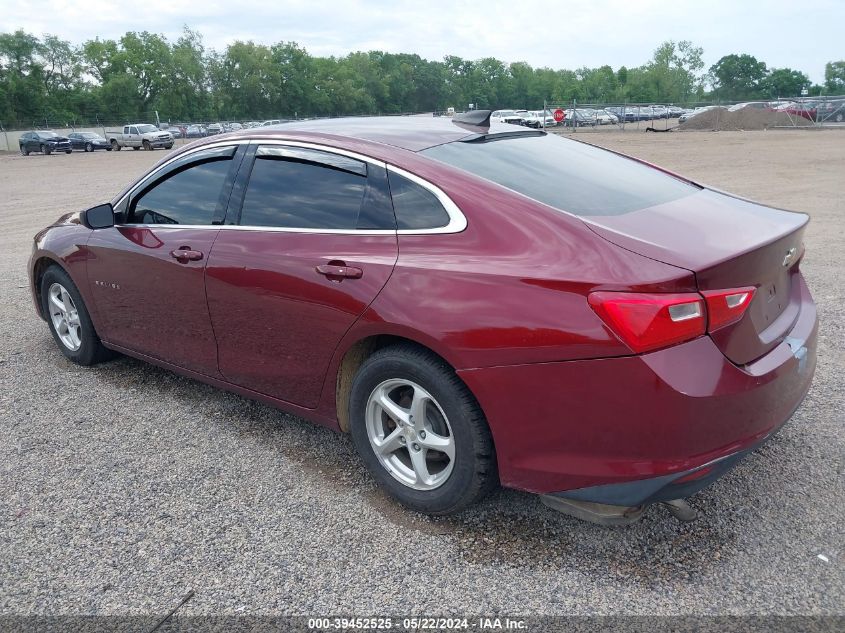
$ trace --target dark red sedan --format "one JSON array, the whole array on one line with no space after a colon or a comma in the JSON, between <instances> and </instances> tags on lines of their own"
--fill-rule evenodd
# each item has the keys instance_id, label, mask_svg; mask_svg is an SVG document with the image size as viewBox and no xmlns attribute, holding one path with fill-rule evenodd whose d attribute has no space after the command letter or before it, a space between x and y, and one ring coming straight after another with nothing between
<instances>
[{"instance_id":1,"label":"dark red sedan","mask_svg":"<svg viewBox=\"0 0 845 633\"><path fill-rule=\"evenodd\" d=\"M328 120L262 128L205 139L172 153L106 205L67 215L37 235L29 268L34 303L66 357L87 366L121 352L287 410L330 427L348 431L370 473L404 505L433 515L461 511L499 483L574 505L628 513L651 503L685 498L714 480L777 431L799 406L810 385L816 362L817 312L800 270L807 215L762 206L706 187L637 160L539 131L489 123L489 113L477 112L458 119L411 117Z\"/></svg>"}]
</instances>

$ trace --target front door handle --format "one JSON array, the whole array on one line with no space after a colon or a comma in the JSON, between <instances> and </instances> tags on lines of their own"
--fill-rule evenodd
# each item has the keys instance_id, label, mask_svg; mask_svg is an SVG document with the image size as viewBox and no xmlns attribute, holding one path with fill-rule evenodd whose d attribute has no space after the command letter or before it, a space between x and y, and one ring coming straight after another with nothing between
<instances>
[{"instance_id":1,"label":"front door handle","mask_svg":"<svg viewBox=\"0 0 845 633\"><path fill-rule=\"evenodd\" d=\"M175 258L181 263L185 263L189 261L197 261L202 260L204 254L200 251L193 250L188 247L183 247L170 252L171 257Z\"/></svg>"},{"instance_id":2,"label":"front door handle","mask_svg":"<svg viewBox=\"0 0 845 633\"><path fill-rule=\"evenodd\" d=\"M358 279L362 277L363 271L359 268L344 265L334 264L328 264L324 265L320 265L316 267L316 272L329 278L330 280L339 281L343 279Z\"/></svg>"}]
</instances>

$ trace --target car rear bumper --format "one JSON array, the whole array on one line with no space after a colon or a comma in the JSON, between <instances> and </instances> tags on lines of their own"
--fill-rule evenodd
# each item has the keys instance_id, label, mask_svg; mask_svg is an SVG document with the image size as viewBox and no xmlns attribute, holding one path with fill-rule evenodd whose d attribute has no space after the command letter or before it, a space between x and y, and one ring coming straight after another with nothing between
<instances>
[{"instance_id":1,"label":"car rear bumper","mask_svg":"<svg viewBox=\"0 0 845 633\"><path fill-rule=\"evenodd\" d=\"M790 418L809 390L816 363L817 315L809 291L801 279L801 313L787 338L769 353L745 367L730 362L707 336L673 347L639 356L471 369L457 372L476 396L488 419L496 446L501 482L508 487L582 500L627 505L687 496L711 483L769 437Z\"/></svg>"}]
</instances>

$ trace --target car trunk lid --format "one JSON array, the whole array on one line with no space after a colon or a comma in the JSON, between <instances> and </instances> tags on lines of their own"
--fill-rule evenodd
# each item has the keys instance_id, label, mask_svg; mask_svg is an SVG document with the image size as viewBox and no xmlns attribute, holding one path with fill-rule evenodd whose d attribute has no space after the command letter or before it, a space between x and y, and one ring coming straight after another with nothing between
<instances>
[{"instance_id":1,"label":"car trunk lid","mask_svg":"<svg viewBox=\"0 0 845 633\"><path fill-rule=\"evenodd\" d=\"M613 243L640 254L694 272L699 290L706 291L753 287L757 290L741 320L714 331L710 335L726 357L737 364L746 364L764 355L784 339L797 319L800 303L798 282L799 263L803 254L803 233L809 218L804 214L775 209L709 189L703 189L693 195L655 206L619 215L581 217L594 232Z\"/></svg>"}]
</instances>

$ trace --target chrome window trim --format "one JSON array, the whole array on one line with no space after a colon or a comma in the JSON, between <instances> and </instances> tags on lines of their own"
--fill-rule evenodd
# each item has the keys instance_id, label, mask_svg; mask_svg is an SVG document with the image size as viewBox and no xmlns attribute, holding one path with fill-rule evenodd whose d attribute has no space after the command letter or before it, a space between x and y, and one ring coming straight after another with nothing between
<instances>
[{"instance_id":1,"label":"chrome window trim","mask_svg":"<svg viewBox=\"0 0 845 633\"><path fill-rule=\"evenodd\" d=\"M406 170L371 157L354 152L317 143L279 139L254 139L228 139L202 145L187 152L178 154L160 165L132 187L114 205L115 209L176 160L181 160L199 152L219 147L243 145L283 145L334 153L378 166L398 174L425 188L433 194L443 206L449 216L450 220L447 226L427 229L325 229L227 225L132 224L117 224L117 228L200 229L255 231L290 233L336 234L345 235L419 235L460 233L468 227L466 218L460 209L445 192L432 183Z\"/></svg>"}]
</instances>

